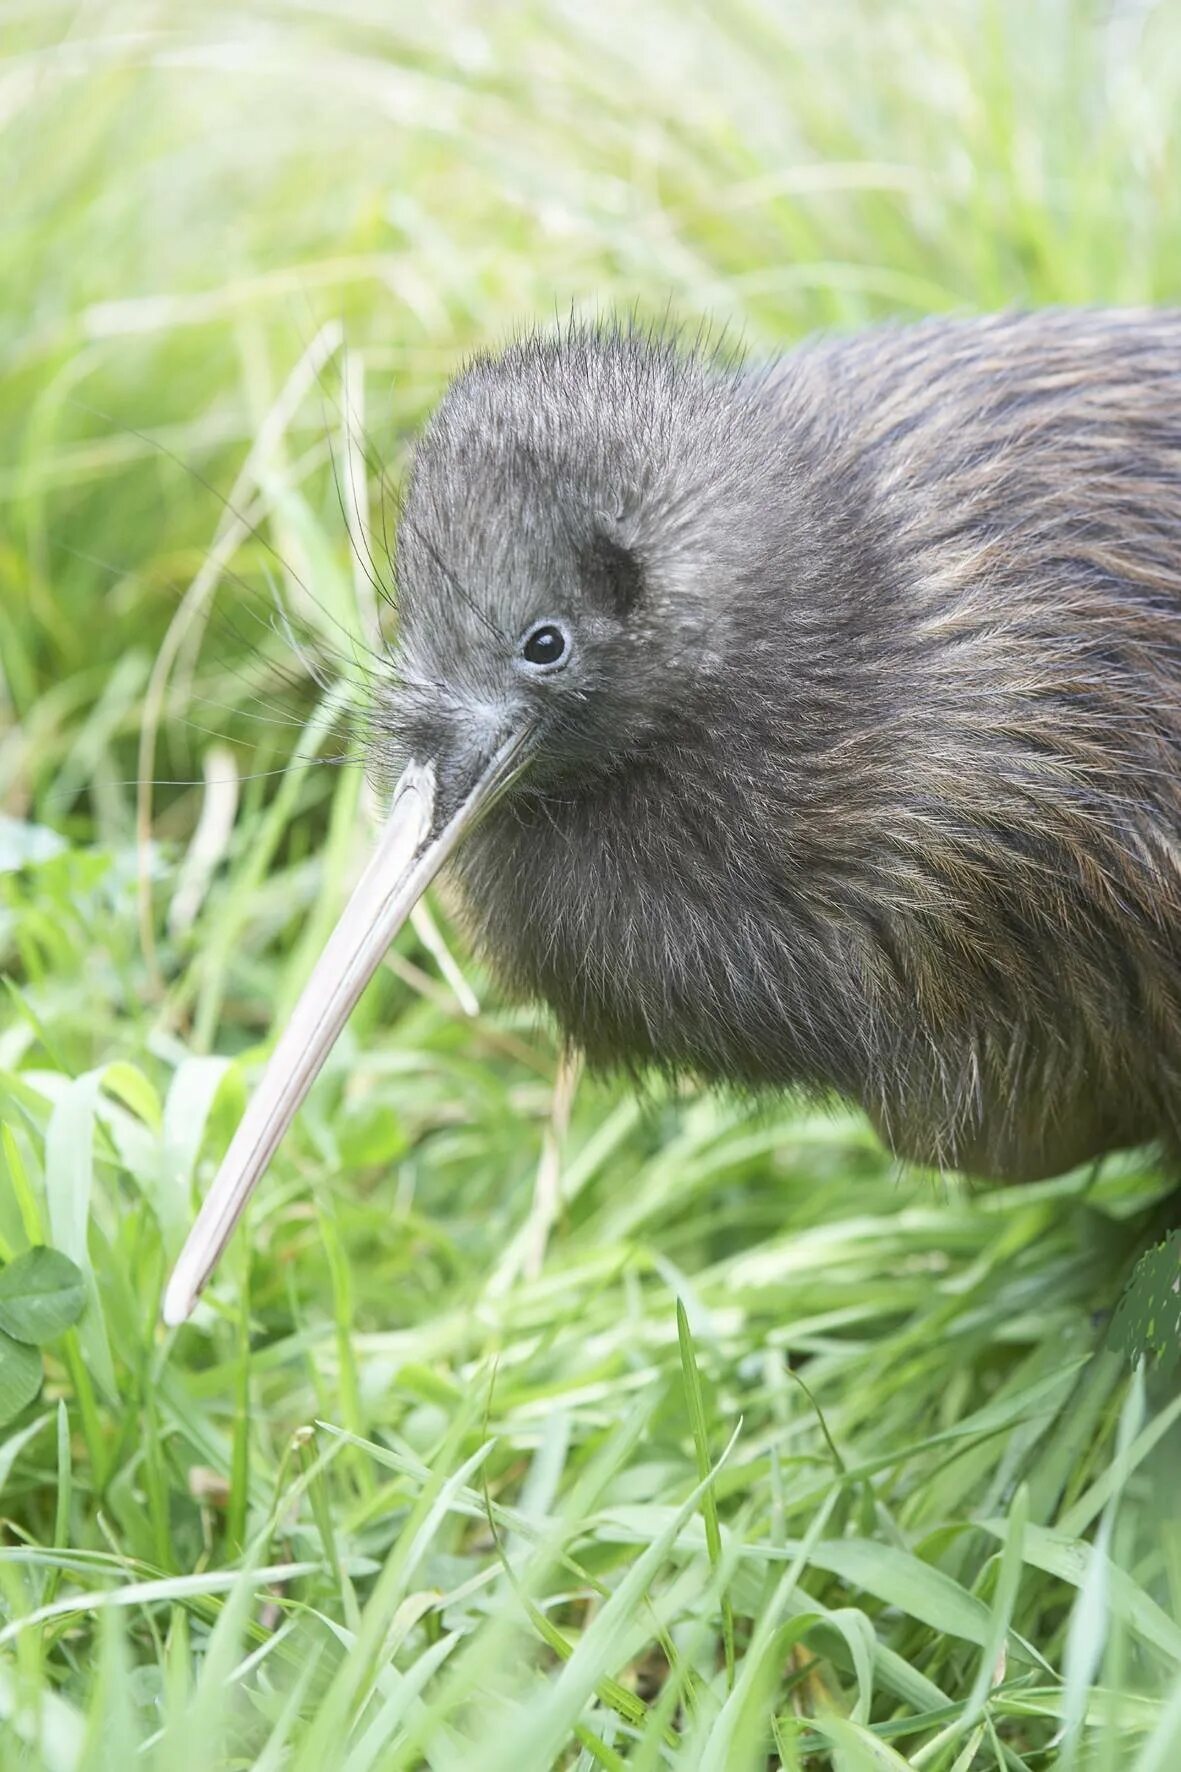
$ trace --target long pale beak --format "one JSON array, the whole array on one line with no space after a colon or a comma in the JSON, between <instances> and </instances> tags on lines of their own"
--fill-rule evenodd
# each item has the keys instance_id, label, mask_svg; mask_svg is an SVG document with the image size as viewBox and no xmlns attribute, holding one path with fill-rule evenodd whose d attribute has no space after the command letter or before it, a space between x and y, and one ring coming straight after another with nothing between
<instances>
[{"instance_id":1,"label":"long pale beak","mask_svg":"<svg viewBox=\"0 0 1181 1772\"><path fill-rule=\"evenodd\" d=\"M410 911L467 830L526 764L526 734L520 733L501 744L456 807L439 807L434 765L411 761L397 783L385 829L287 1024L280 1035L169 1280L161 1312L166 1325L178 1325L188 1317L256 1185L336 1041L350 1013Z\"/></svg>"}]
</instances>

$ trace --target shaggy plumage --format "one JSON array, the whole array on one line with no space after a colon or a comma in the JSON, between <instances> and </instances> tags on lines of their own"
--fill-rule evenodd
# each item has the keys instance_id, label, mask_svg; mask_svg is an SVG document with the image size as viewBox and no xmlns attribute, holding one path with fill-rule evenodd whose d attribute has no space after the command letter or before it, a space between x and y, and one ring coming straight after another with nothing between
<instances>
[{"instance_id":1,"label":"shaggy plumage","mask_svg":"<svg viewBox=\"0 0 1181 1772\"><path fill-rule=\"evenodd\" d=\"M1053 312L886 329L811 345L756 369L620 328L530 338L463 371L419 443L399 534L399 678L379 716L383 758L436 757L444 795L508 729L530 725L532 763L471 834L452 864L475 938L509 991L549 1005L565 1033L597 1064L655 1065L752 1086L797 1086L856 1098L900 1154L1005 1178L1042 1176L1115 1146L1157 1137L1181 1148L1181 313ZM571 641L564 668L538 674L520 668L521 636L550 619Z\"/></svg>"}]
</instances>

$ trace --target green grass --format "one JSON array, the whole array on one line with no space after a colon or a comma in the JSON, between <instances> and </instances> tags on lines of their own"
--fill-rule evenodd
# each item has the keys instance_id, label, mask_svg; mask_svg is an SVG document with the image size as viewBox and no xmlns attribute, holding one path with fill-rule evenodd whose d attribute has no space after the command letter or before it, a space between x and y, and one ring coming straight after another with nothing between
<instances>
[{"instance_id":1,"label":"green grass","mask_svg":"<svg viewBox=\"0 0 1181 1772\"><path fill-rule=\"evenodd\" d=\"M627 305L732 325L757 346L895 315L1061 300L1171 300L1181 288L1181 15L1174 5L986 4L467 6L458 3L0 5L0 811L0 1115L0 1258L48 1239L85 1268L90 1302L79 1325L50 1348L42 1397L0 1436L0 1767L341 1772L635 1768L1173 1772L1181 1753L1181 1400L1106 1347L1106 1318L1167 1183L1145 1158L1005 1193L895 1170L857 1116L579 1082L564 1137L555 1042L544 1024L497 1001L434 906L476 1014L415 929L406 933L314 1090L192 1325L167 1336L157 1324L161 1285L276 1022L295 994L365 847L361 771L339 766L341 709L363 703L377 601L349 546L336 485L361 484L379 547L380 461L396 486L408 440L464 350L559 310ZM185 862L204 808L210 864ZM300 647L266 624L282 603Z\"/></svg>"}]
</instances>

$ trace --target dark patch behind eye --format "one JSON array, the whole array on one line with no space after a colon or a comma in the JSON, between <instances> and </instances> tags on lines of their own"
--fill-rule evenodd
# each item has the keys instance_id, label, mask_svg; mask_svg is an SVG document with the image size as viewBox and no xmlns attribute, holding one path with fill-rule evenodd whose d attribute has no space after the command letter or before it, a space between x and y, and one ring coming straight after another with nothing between
<instances>
[{"instance_id":1,"label":"dark patch behind eye","mask_svg":"<svg viewBox=\"0 0 1181 1772\"><path fill-rule=\"evenodd\" d=\"M584 585L588 594L620 616L626 615L635 605L643 590L643 570L633 551L600 532L583 550L581 564Z\"/></svg>"}]
</instances>

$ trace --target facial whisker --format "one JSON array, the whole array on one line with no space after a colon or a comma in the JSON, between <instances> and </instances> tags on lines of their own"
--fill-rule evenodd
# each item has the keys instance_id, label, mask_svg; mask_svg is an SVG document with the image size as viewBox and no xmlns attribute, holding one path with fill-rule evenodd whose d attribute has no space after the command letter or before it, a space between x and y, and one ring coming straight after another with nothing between
<instances>
[{"instance_id":1,"label":"facial whisker","mask_svg":"<svg viewBox=\"0 0 1181 1772\"><path fill-rule=\"evenodd\" d=\"M332 466L332 476L338 504L353 553L371 587L380 600L392 609L396 607L393 596L383 582L373 557L360 511L355 509L352 519L346 506L334 447L326 426L326 433L329 437L328 447ZM342 415L351 435L350 422L347 413ZM353 492L351 478L348 485Z\"/></svg>"},{"instance_id":2,"label":"facial whisker","mask_svg":"<svg viewBox=\"0 0 1181 1772\"><path fill-rule=\"evenodd\" d=\"M510 638L479 604L477 600L464 585L458 575L447 564L437 546L404 509L401 519L402 524L411 532L425 549L436 566L465 605L488 631L497 639L511 645Z\"/></svg>"},{"instance_id":3,"label":"facial whisker","mask_svg":"<svg viewBox=\"0 0 1181 1772\"><path fill-rule=\"evenodd\" d=\"M213 497L230 517L266 551L306 598L354 645L359 644L380 665L386 664L386 656L358 638L312 591L257 524L253 522L217 488L210 479L166 444L149 434L115 419L112 415L70 395L69 403L138 438L170 460Z\"/></svg>"}]
</instances>

